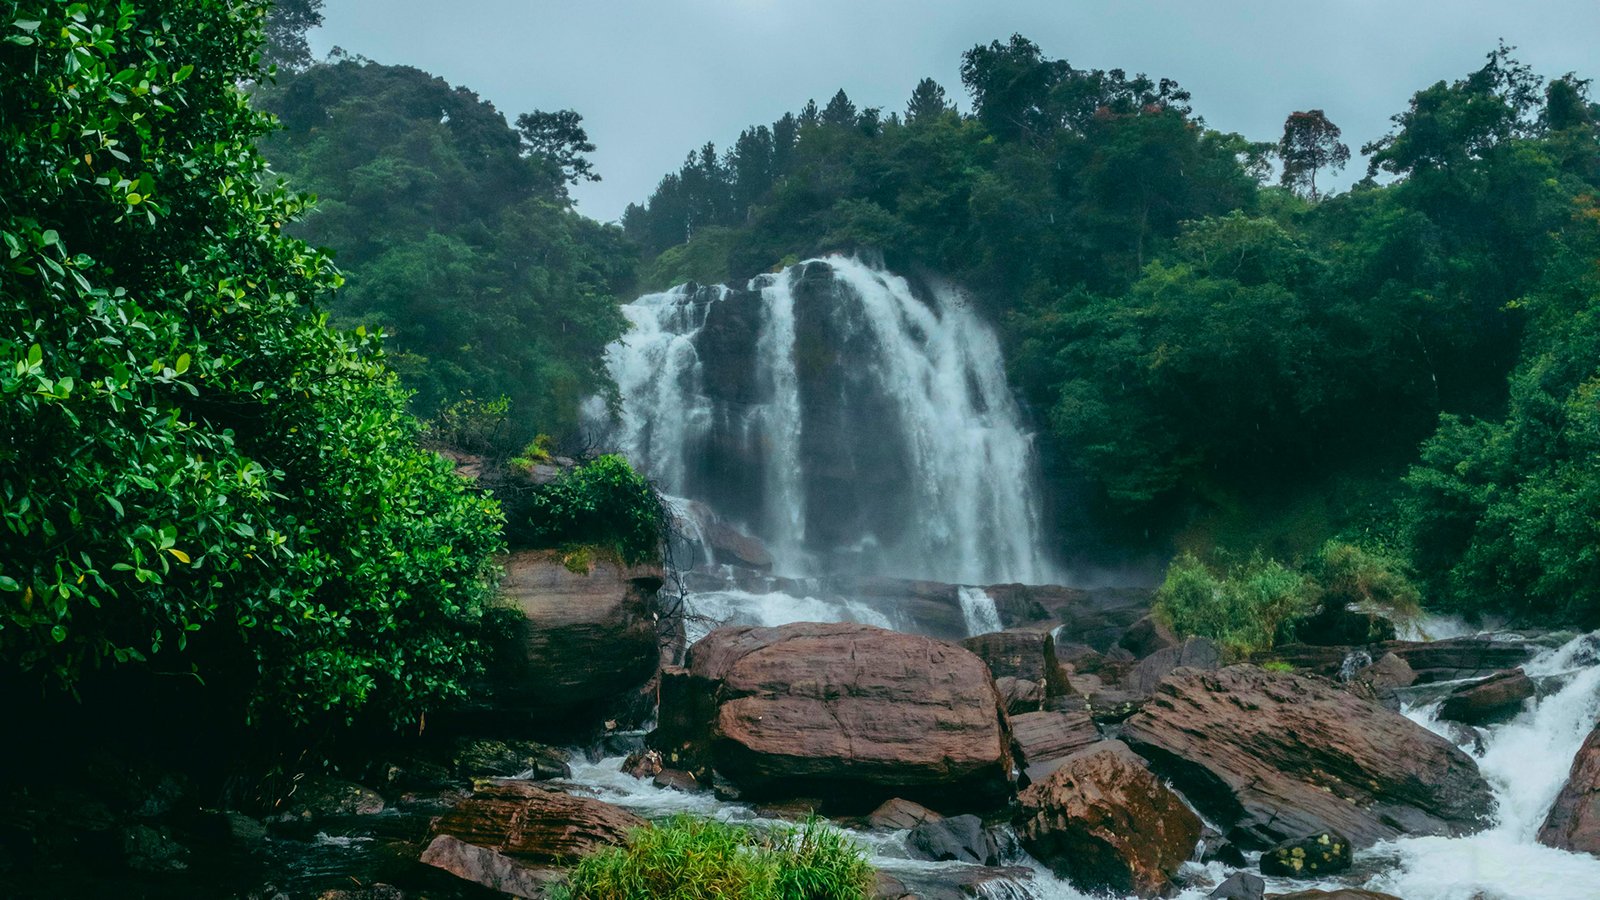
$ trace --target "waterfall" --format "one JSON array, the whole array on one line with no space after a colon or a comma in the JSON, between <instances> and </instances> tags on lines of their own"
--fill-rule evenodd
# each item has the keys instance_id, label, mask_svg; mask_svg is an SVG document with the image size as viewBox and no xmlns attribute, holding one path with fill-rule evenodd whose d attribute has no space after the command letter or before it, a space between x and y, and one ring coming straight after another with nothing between
<instances>
[{"instance_id":1,"label":"waterfall","mask_svg":"<svg viewBox=\"0 0 1600 900\"><path fill-rule=\"evenodd\" d=\"M1046 582L1032 441L1008 384L998 339L955 288L935 283L920 285L852 259L832 257L799 264L736 288L687 285L642 297L624 308L634 330L608 349L607 364L621 394L621 412L611 431L620 448L668 493L700 501L765 541L781 575L852 572L969 583Z\"/></svg>"},{"instance_id":2,"label":"waterfall","mask_svg":"<svg viewBox=\"0 0 1600 900\"><path fill-rule=\"evenodd\" d=\"M984 589L976 587L962 587L957 591L969 637L1000 631L1003 627L995 601Z\"/></svg>"}]
</instances>

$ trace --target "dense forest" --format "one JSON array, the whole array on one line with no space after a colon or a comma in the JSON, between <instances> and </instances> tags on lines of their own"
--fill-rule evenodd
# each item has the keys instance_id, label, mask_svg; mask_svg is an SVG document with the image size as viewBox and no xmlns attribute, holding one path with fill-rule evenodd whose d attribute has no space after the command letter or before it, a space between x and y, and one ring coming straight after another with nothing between
<instances>
[{"instance_id":1,"label":"dense forest","mask_svg":"<svg viewBox=\"0 0 1600 900\"><path fill-rule=\"evenodd\" d=\"M1292 112L1276 144L1208 129L1188 92L1171 80L1077 68L1016 35L966 52L960 69L973 111L963 115L932 79L917 84L904 112L856 107L845 93L744 131L730 148L700 147L623 221L644 254L644 283L743 278L781 262L829 251L882 253L892 268L931 271L958 281L1004 330L1013 378L1046 426L1058 484L1131 542L1153 532L1205 553L1305 555L1340 531L1412 559L1438 605L1462 610L1592 617L1600 613L1594 494L1596 356L1583 321L1595 314L1597 112L1580 77L1539 78L1502 45L1475 72L1419 90L1388 133L1368 143L1369 174L1346 193L1321 192L1316 177L1350 159L1338 128L1318 110Z\"/></svg>"}]
</instances>

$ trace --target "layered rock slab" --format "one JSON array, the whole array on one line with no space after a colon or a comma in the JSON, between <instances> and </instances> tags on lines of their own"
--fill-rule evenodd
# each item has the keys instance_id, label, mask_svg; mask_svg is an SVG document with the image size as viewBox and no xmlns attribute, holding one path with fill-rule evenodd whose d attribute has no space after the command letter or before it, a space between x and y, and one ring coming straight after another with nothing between
<instances>
[{"instance_id":1,"label":"layered rock slab","mask_svg":"<svg viewBox=\"0 0 1600 900\"><path fill-rule=\"evenodd\" d=\"M1229 829L1230 840L1258 849L1325 831L1344 833L1358 848L1401 835L1463 834L1484 828L1493 807L1491 792L1472 759L1449 742L1399 715L1320 680L1243 665L1212 671L1180 670L1162 682L1140 711L1126 722L1120 736L1212 819Z\"/></svg>"},{"instance_id":2,"label":"layered rock slab","mask_svg":"<svg viewBox=\"0 0 1600 900\"><path fill-rule=\"evenodd\" d=\"M1556 799L1538 835L1539 842L1556 848L1600 856L1600 727L1596 727L1575 756L1568 780Z\"/></svg>"},{"instance_id":3,"label":"layered rock slab","mask_svg":"<svg viewBox=\"0 0 1600 900\"><path fill-rule=\"evenodd\" d=\"M998 805L1011 792L1011 734L987 668L976 655L950 643L858 624L796 623L773 628L727 627L716 630L689 649L686 669L672 672L663 683L660 726L652 740L675 766L713 769L747 798L820 797L837 808L866 808L895 796L913 799L943 811Z\"/></svg>"}]
</instances>

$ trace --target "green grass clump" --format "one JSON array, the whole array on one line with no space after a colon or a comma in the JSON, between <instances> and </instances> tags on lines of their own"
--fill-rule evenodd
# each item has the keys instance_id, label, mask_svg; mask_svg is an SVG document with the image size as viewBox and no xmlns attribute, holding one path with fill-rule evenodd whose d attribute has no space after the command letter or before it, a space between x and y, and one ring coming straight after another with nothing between
<instances>
[{"instance_id":1,"label":"green grass clump","mask_svg":"<svg viewBox=\"0 0 1600 900\"><path fill-rule=\"evenodd\" d=\"M864 849L845 834L812 819L798 827L780 829L761 834L744 827L680 815L656 826L633 831L624 847L604 849L582 860L569 874L567 882L554 895L557 900L813 900L865 900L874 885L874 869L867 863Z\"/></svg>"},{"instance_id":2,"label":"green grass clump","mask_svg":"<svg viewBox=\"0 0 1600 900\"><path fill-rule=\"evenodd\" d=\"M1256 557L1219 575L1192 554L1184 553L1174 560L1156 596L1155 613L1180 634L1203 636L1216 641L1230 658L1242 658L1272 648L1286 625L1315 609L1314 589L1306 577L1276 561Z\"/></svg>"}]
</instances>

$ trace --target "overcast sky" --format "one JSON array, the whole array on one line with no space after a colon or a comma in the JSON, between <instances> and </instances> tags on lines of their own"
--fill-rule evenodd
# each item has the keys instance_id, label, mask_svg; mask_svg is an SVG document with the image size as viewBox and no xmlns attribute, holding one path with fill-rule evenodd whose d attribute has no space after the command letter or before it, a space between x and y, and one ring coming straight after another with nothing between
<instances>
[{"instance_id":1,"label":"overcast sky","mask_svg":"<svg viewBox=\"0 0 1600 900\"><path fill-rule=\"evenodd\" d=\"M557 3L533 0L325 0L325 25L310 36L319 57L335 45L381 62L413 65L474 90L508 117L534 109L574 108L583 115L603 182L578 187L579 210L602 220L616 220L629 202L644 200L660 178L708 138L725 148L747 124L766 123L814 98L821 104L841 86L859 106L901 110L918 79L932 75L969 109L958 75L960 54L973 45L1021 32L1048 55L1084 68L1116 68L1174 78L1193 93L1195 109L1212 127L1275 141L1289 111L1321 107L1338 126L1353 149L1388 130L1388 120L1418 88L1476 69L1502 36L1542 75L1600 76L1600 0L1052 0L964 2L933 0L602 0ZM1343 185L1357 178L1364 165L1356 161L1342 176Z\"/></svg>"}]
</instances>

